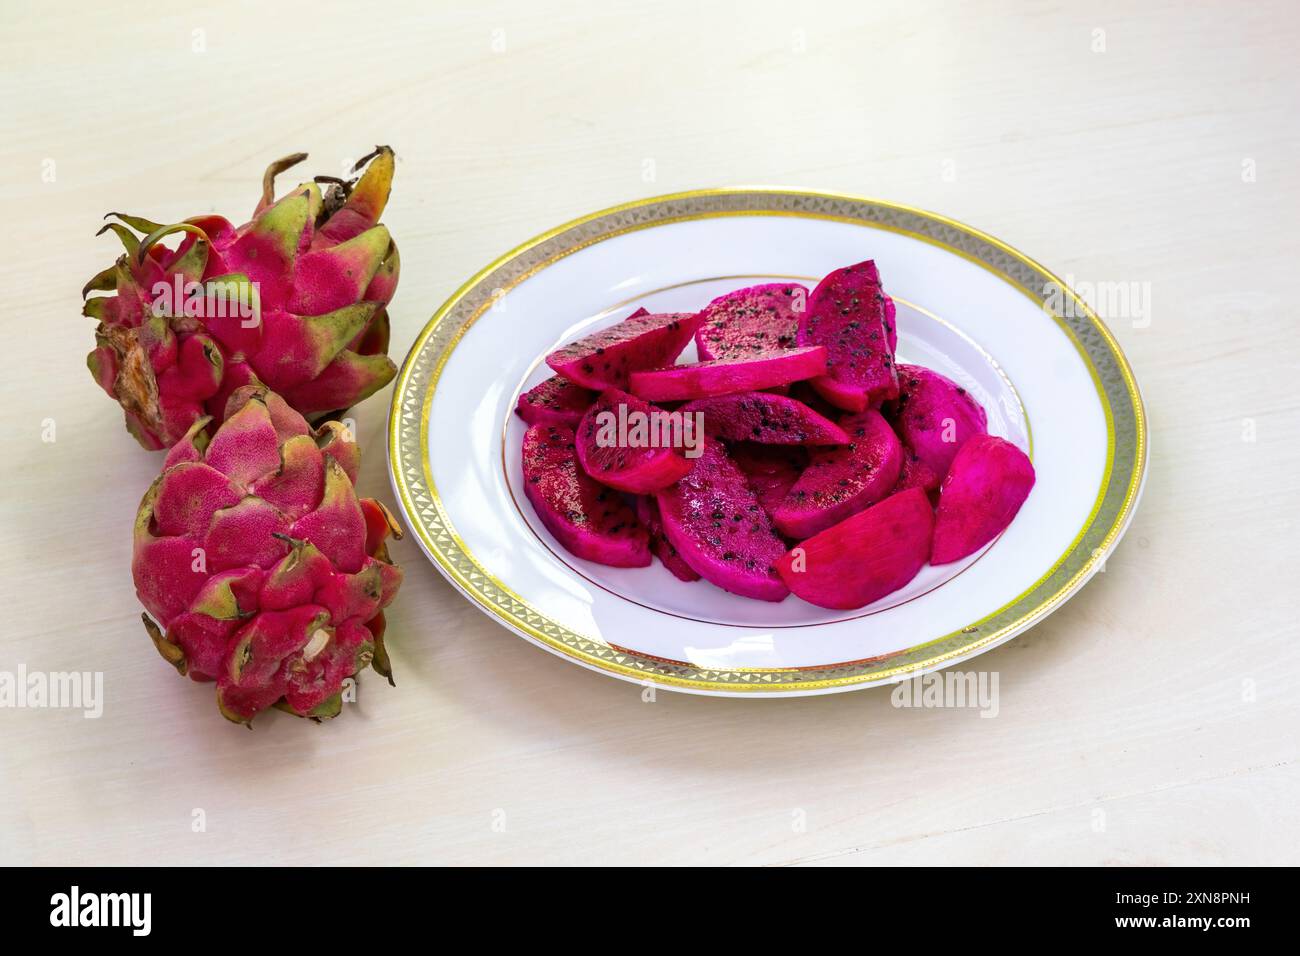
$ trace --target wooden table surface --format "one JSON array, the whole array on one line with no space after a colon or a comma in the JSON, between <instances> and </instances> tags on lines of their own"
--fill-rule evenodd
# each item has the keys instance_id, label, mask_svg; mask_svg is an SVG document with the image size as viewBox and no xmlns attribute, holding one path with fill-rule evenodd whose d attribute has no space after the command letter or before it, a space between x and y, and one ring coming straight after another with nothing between
<instances>
[{"instance_id":1,"label":"wooden table surface","mask_svg":"<svg viewBox=\"0 0 1300 956\"><path fill-rule=\"evenodd\" d=\"M437 4L395 1L379 5L271 4L7 5L1 17L4 329L3 508L1 671L103 673L103 716L58 709L0 709L0 863L1014 863L1167 864L1299 862L1300 627L1293 570L1300 449L1297 318L1283 308L1300 259L1299 11L1292 2L765 4ZM724 700L642 691L546 654L493 623L443 581L409 538L394 549L408 577L388 620L397 689L371 676L341 718L321 726L271 713L250 732L219 717L210 686L180 680L157 656L141 628L129 570L132 516L161 459L138 448L84 368L94 323L79 315L81 284L117 255L112 237L93 237L109 209L170 221L202 212L251 213L268 160L307 149L313 171L332 173L381 142L401 158L387 221L402 249L402 281L391 310L398 359L442 300L486 261L550 226L617 202L690 188L743 183L802 186L890 198L977 225L1077 281L1138 282L1151 291L1150 322L1111 317L1145 394L1153 441L1141 510L1105 572L1048 621L972 665L1000 673L1000 712L896 709L882 690L794 700ZM363 492L392 500L384 463L389 388L359 408Z\"/></svg>"}]
</instances>

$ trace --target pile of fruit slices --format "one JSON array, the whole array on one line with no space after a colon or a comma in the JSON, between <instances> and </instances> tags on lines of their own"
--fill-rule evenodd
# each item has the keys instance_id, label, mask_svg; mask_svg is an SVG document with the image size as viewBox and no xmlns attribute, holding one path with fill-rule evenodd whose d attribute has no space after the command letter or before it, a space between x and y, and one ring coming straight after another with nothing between
<instances>
[{"instance_id":1,"label":"pile of fruit slices","mask_svg":"<svg viewBox=\"0 0 1300 956\"><path fill-rule=\"evenodd\" d=\"M737 595L778 602L792 593L813 604L832 609L859 609L908 584L925 564L953 563L977 551L1008 527L1034 485L1034 468L1019 447L987 433L986 412L967 391L934 370L895 362L895 309L871 260L830 272L812 292L794 283L747 287L719 297L698 313L649 314L645 310L550 353L546 362L557 374L521 395L516 411L529 426L521 448L525 492L545 527L575 557L616 567L644 567L655 554L678 579L707 581ZM674 364L692 337L701 361ZM703 429L688 447L693 424Z\"/></svg>"}]
</instances>

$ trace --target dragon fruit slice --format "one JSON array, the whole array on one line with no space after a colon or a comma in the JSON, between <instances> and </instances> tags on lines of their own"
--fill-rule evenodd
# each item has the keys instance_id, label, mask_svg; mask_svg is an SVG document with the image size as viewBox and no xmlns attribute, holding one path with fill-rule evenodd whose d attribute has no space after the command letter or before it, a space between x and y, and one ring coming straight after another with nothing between
<instances>
[{"instance_id":1,"label":"dragon fruit slice","mask_svg":"<svg viewBox=\"0 0 1300 956\"><path fill-rule=\"evenodd\" d=\"M645 371L634 371L631 375L631 391L643 399L654 401L684 400L766 389L821 375L826 370L826 349L819 346L771 351L738 359L722 359Z\"/></svg>"},{"instance_id":2,"label":"dragon fruit slice","mask_svg":"<svg viewBox=\"0 0 1300 956\"><path fill-rule=\"evenodd\" d=\"M638 496L636 503L637 517L647 529L651 550L674 576L685 582L700 581L700 576L683 560L677 550L665 536L657 502L653 496Z\"/></svg>"},{"instance_id":3,"label":"dragon fruit slice","mask_svg":"<svg viewBox=\"0 0 1300 956\"><path fill-rule=\"evenodd\" d=\"M619 567L643 567L651 564L647 532L617 491L602 486L588 476L579 466L575 445L575 432L566 426L532 425L526 433L523 441L522 464L525 492L543 523L557 540L575 556L598 563Z\"/></svg>"},{"instance_id":4,"label":"dragon fruit slice","mask_svg":"<svg viewBox=\"0 0 1300 956\"><path fill-rule=\"evenodd\" d=\"M841 521L886 496L898 481L903 459L902 445L885 419L872 408L861 413L845 416L840 423L852 440L848 445L820 450L813 455L809 465L773 514L773 522L783 534L796 539L807 538Z\"/></svg>"},{"instance_id":5,"label":"dragon fruit slice","mask_svg":"<svg viewBox=\"0 0 1300 956\"><path fill-rule=\"evenodd\" d=\"M796 283L772 283L740 289L714 299L700 314L700 324L694 336L700 360L731 359L753 357L774 349L793 348L796 344L799 316L807 304L808 289Z\"/></svg>"},{"instance_id":6,"label":"dragon fruit slice","mask_svg":"<svg viewBox=\"0 0 1300 956\"><path fill-rule=\"evenodd\" d=\"M400 260L387 228L378 222L389 196L395 165L393 150L382 146L356 165L366 170L354 182L305 182L277 201L274 197L274 177L307 158L303 152L272 163L263 179L263 192L251 221L237 228L220 216L206 215L163 225L138 216L110 213L115 219L100 231L112 231L127 250L114 265L92 278L83 289L83 314L97 319L96 347L86 360L96 382L123 407L128 430L148 449L168 448L180 440L199 417L210 417L212 429L219 425L230 396L240 387L259 383L277 392L295 409L308 417L345 409L375 392L393 377L397 369L388 357L389 323L386 306L396 289ZM180 236L174 250L162 242Z\"/></svg>"},{"instance_id":7,"label":"dragon fruit slice","mask_svg":"<svg viewBox=\"0 0 1300 956\"><path fill-rule=\"evenodd\" d=\"M918 487L928 492L938 489L941 480L909 447L903 446L902 464L898 480L891 494L895 494L912 487Z\"/></svg>"},{"instance_id":8,"label":"dragon fruit slice","mask_svg":"<svg viewBox=\"0 0 1300 956\"><path fill-rule=\"evenodd\" d=\"M702 413L706 432L726 440L788 445L823 445L846 444L851 440L840 427L795 399L767 392L749 392L697 400L686 404L679 410L684 414L696 412Z\"/></svg>"},{"instance_id":9,"label":"dragon fruit slice","mask_svg":"<svg viewBox=\"0 0 1300 956\"><path fill-rule=\"evenodd\" d=\"M872 603L909 583L928 560L934 517L929 501L922 489L915 488L893 495L800 543L776 563L784 583L800 598L821 607L842 610L857 609Z\"/></svg>"},{"instance_id":10,"label":"dragon fruit slice","mask_svg":"<svg viewBox=\"0 0 1300 956\"><path fill-rule=\"evenodd\" d=\"M690 474L673 486L656 494L666 537L690 567L708 581L732 593L761 600L777 602L783 600L789 593L776 571L775 564L786 548L774 532L769 519L743 474L729 458L721 443L709 440Z\"/></svg>"},{"instance_id":11,"label":"dragon fruit slice","mask_svg":"<svg viewBox=\"0 0 1300 956\"><path fill-rule=\"evenodd\" d=\"M583 415L596 398L596 394L557 375L547 379L521 395L517 403L516 412L527 424L561 424L576 428Z\"/></svg>"},{"instance_id":12,"label":"dragon fruit slice","mask_svg":"<svg viewBox=\"0 0 1300 956\"><path fill-rule=\"evenodd\" d=\"M1030 460L1019 448L1002 438L986 435L977 435L968 439L954 458L941 487L934 529L932 563L938 565L956 561L973 553L1000 534L1013 520L1035 483L1035 472Z\"/></svg>"},{"instance_id":13,"label":"dragon fruit slice","mask_svg":"<svg viewBox=\"0 0 1300 956\"><path fill-rule=\"evenodd\" d=\"M987 433L987 418L985 410L966 390L938 372L919 366L903 364L898 367L900 392L896 403L894 416L900 436L930 470L941 479L946 475L955 455L970 437Z\"/></svg>"},{"instance_id":14,"label":"dragon fruit slice","mask_svg":"<svg viewBox=\"0 0 1300 956\"><path fill-rule=\"evenodd\" d=\"M577 451L579 460L587 474L606 486L638 494L653 492L675 483L691 470L693 462L683 456L684 445L672 443L681 439L680 429L673 426L674 414L658 409L618 389L608 389L592 404L583 417L577 430ZM626 444L619 444L619 438L626 439Z\"/></svg>"},{"instance_id":15,"label":"dragon fruit slice","mask_svg":"<svg viewBox=\"0 0 1300 956\"><path fill-rule=\"evenodd\" d=\"M889 319L890 330L886 329L887 301L880 284L879 274L873 261L869 260L831 272L819 283L811 295L806 312L800 318L798 345L823 345L828 349L826 375L813 379L813 385L828 402L850 411L861 411L871 404L897 396L898 386L893 357L893 318Z\"/></svg>"},{"instance_id":16,"label":"dragon fruit slice","mask_svg":"<svg viewBox=\"0 0 1300 956\"><path fill-rule=\"evenodd\" d=\"M728 454L745 475L765 512L770 516L781 503L808 464L808 453L802 446L781 446L756 444L741 442L730 446Z\"/></svg>"},{"instance_id":17,"label":"dragon fruit slice","mask_svg":"<svg viewBox=\"0 0 1300 956\"><path fill-rule=\"evenodd\" d=\"M550 368L577 385L601 392L608 388L627 388L629 373L639 369L657 368L673 363L698 328L699 315L688 313L650 314L644 309L639 309L622 322L586 336L551 353L546 360Z\"/></svg>"}]
</instances>

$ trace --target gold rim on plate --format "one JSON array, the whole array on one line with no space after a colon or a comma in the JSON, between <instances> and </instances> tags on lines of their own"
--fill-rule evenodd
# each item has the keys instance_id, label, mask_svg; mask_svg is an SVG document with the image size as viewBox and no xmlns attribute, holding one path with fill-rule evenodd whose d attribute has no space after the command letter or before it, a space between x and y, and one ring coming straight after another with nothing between
<instances>
[{"instance_id":1,"label":"gold rim on plate","mask_svg":"<svg viewBox=\"0 0 1300 956\"><path fill-rule=\"evenodd\" d=\"M414 533L445 576L486 612L520 634L561 655L625 679L677 689L728 694L752 692L797 694L847 689L891 682L983 652L1027 629L1066 600L1100 568L1131 520L1146 472L1147 430L1142 400L1132 371L1116 340L1093 310L1049 270L1001 241L947 217L890 202L814 191L764 187L734 187L686 192L627 203L574 220L524 243L475 274L441 306L418 336L395 384L389 420L389 465L393 486ZM446 513L429 468L429 412L440 375L466 330L504 293L556 261L599 242L634 231L684 221L743 215L784 216L830 220L899 233L945 249L992 272L1032 300L1065 331L1089 369L1107 422L1107 462L1093 509L1071 545L1033 585L1006 605L956 631L881 657L806 667L714 669L653 657L575 632L533 608L481 565L460 538Z\"/></svg>"}]
</instances>

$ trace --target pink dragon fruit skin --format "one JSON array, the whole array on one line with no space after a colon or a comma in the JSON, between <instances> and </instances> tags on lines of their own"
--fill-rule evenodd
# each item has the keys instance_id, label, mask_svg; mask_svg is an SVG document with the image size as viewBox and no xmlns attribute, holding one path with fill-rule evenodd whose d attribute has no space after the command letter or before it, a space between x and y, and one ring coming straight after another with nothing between
<instances>
[{"instance_id":1,"label":"pink dragon fruit skin","mask_svg":"<svg viewBox=\"0 0 1300 956\"><path fill-rule=\"evenodd\" d=\"M956 454L941 487L934 529L932 563L936 565L953 562L972 554L999 535L1014 519L1035 483L1035 471L1029 459L1019 448L1002 438L988 435L978 435L970 438Z\"/></svg>"},{"instance_id":2,"label":"pink dragon fruit skin","mask_svg":"<svg viewBox=\"0 0 1300 956\"><path fill-rule=\"evenodd\" d=\"M869 260L831 272L819 283L809 298L807 311L800 318L798 341L800 345L823 345L828 349L826 375L813 379L813 385L828 402L850 411L860 411L872 404L895 397L898 386L893 357L895 335L893 318L887 307L893 303L883 294L878 271L873 261Z\"/></svg>"},{"instance_id":3,"label":"pink dragon fruit skin","mask_svg":"<svg viewBox=\"0 0 1300 956\"><path fill-rule=\"evenodd\" d=\"M585 412L596 399L596 393L576 385L557 375L547 379L520 395L515 412L528 424L561 424L576 428Z\"/></svg>"},{"instance_id":4,"label":"pink dragon fruit skin","mask_svg":"<svg viewBox=\"0 0 1300 956\"><path fill-rule=\"evenodd\" d=\"M700 361L751 357L776 349L792 348L796 346L799 317L807 302L808 289L796 283L772 283L739 289L714 299L700 314L700 326L694 334Z\"/></svg>"},{"instance_id":5,"label":"pink dragon fruit skin","mask_svg":"<svg viewBox=\"0 0 1300 956\"><path fill-rule=\"evenodd\" d=\"M789 593L776 571L775 563L785 551L785 544L775 535L769 520L741 471L730 460L721 443L709 440L691 473L676 484L656 494L665 535L684 560L699 575L724 590L747 597L774 602L782 601Z\"/></svg>"},{"instance_id":6,"label":"pink dragon fruit skin","mask_svg":"<svg viewBox=\"0 0 1300 956\"><path fill-rule=\"evenodd\" d=\"M550 353L545 360L551 368L574 384L599 392L609 388L627 389L630 372L640 369L655 368L671 364L690 341L699 323L698 315L690 313L649 314L643 307L618 324L595 332Z\"/></svg>"},{"instance_id":7,"label":"pink dragon fruit skin","mask_svg":"<svg viewBox=\"0 0 1300 956\"><path fill-rule=\"evenodd\" d=\"M795 399L767 392L748 392L732 395L701 399L688 403L680 409L683 414L703 413L706 432L728 441L751 441L768 444L795 445L824 445L847 444L850 439L840 427Z\"/></svg>"},{"instance_id":8,"label":"pink dragon fruit skin","mask_svg":"<svg viewBox=\"0 0 1300 956\"><path fill-rule=\"evenodd\" d=\"M650 401L667 401L686 400L766 389L821 375L826 369L826 350L820 346L773 351L738 359L722 359L643 371L634 371L631 375L631 392Z\"/></svg>"},{"instance_id":9,"label":"pink dragon fruit skin","mask_svg":"<svg viewBox=\"0 0 1300 956\"><path fill-rule=\"evenodd\" d=\"M664 416L668 414L620 390L612 388L602 393L584 415L576 432L578 457L584 471L601 484L624 491L639 494L651 493L671 485L689 473L694 462L684 456L684 449L675 447L623 447L599 444L602 431L600 427L601 415L613 415L616 422L620 417L620 408L625 422L633 415L645 416L647 421L653 421L652 415ZM619 437L615 428L615 440Z\"/></svg>"},{"instance_id":10,"label":"pink dragon fruit skin","mask_svg":"<svg viewBox=\"0 0 1300 956\"><path fill-rule=\"evenodd\" d=\"M850 437L850 444L821 450L813 454L810 463L773 514L774 523L781 533L796 540L807 538L839 522L889 494L899 477L903 459L902 447L891 427L877 411L869 409L861 413L842 417L840 424Z\"/></svg>"},{"instance_id":11,"label":"pink dragon fruit skin","mask_svg":"<svg viewBox=\"0 0 1300 956\"><path fill-rule=\"evenodd\" d=\"M903 364L898 366L900 392L895 407L894 417L899 435L931 472L941 478L946 474L954 457L970 437L987 433L987 416L985 410L966 390L938 372L919 366Z\"/></svg>"},{"instance_id":12,"label":"pink dragon fruit skin","mask_svg":"<svg viewBox=\"0 0 1300 956\"><path fill-rule=\"evenodd\" d=\"M127 253L85 285L83 314L98 319L95 350L86 359L95 381L123 407L127 428L146 449L165 449L181 439L196 419L209 415L215 429L233 392L246 385L266 385L307 417L344 409L374 393L393 377L397 368L387 356L389 322L386 307L396 288L401 261L387 228L377 222L389 197L395 162L392 149L380 147L357 165L369 164L355 184L335 184L324 191L316 181L304 183L277 201L274 197L274 177L307 157L298 153L272 164L263 179L263 194L250 223L237 227L218 215L203 215L165 226L137 216L109 213L118 220L105 226L121 240ZM161 241L177 234L182 239L174 250Z\"/></svg>"},{"instance_id":13,"label":"pink dragon fruit skin","mask_svg":"<svg viewBox=\"0 0 1300 956\"><path fill-rule=\"evenodd\" d=\"M637 517L647 529L652 552L675 577L684 582L700 581L700 575L690 568L665 536L657 502L653 495L642 495L637 498L636 505Z\"/></svg>"},{"instance_id":14,"label":"pink dragon fruit skin","mask_svg":"<svg viewBox=\"0 0 1300 956\"><path fill-rule=\"evenodd\" d=\"M532 425L524 435L522 465L525 492L541 521L562 546L579 558L615 567L644 567L651 563L647 532L618 492L604 487L589 477L579 466L575 445L575 432L566 426Z\"/></svg>"},{"instance_id":15,"label":"pink dragon fruit skin","mask_svg":"<svg viewBox=\"0 0 1300 956\"><path fill-rule=\"evenodd\" d=\"M777 562L778 571L790 590L805 601L827 609L848 610L862 608L901 588L913 579L928 560L934 517L928 498L920 488L913 488L891 496L798 544Z\"/></svg>"}]
</instances>

